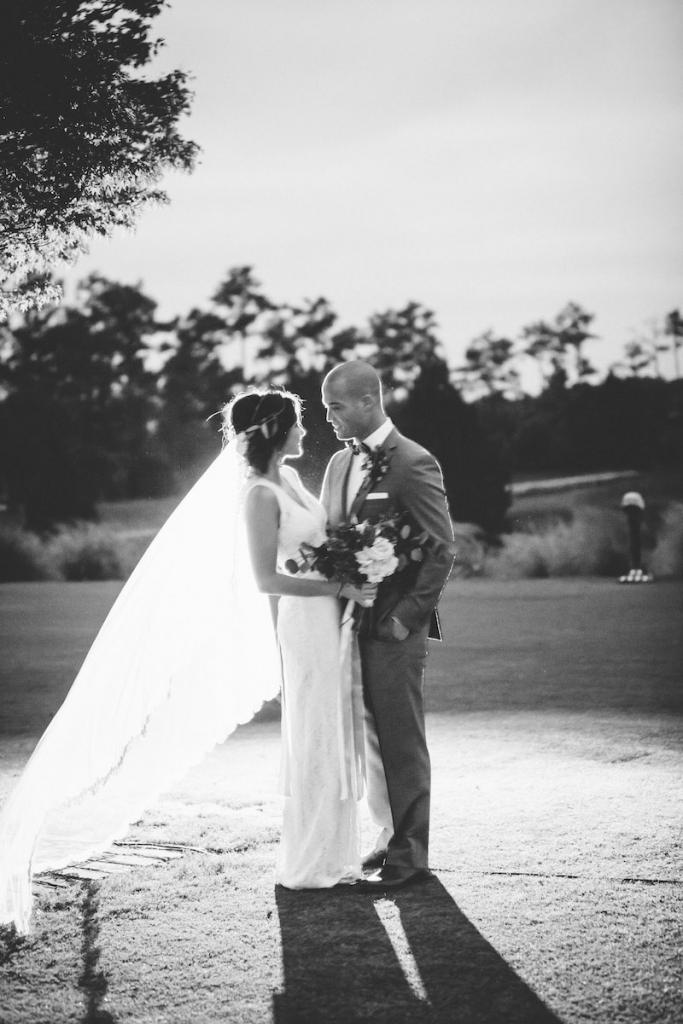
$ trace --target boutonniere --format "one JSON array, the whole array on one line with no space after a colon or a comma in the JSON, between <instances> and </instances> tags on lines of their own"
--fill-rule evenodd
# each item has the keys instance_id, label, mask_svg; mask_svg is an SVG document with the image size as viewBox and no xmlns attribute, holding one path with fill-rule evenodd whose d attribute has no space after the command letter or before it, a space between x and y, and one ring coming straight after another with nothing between
<instances>
[{"instance_id":1,"label":"boutonniere","mask_svg":"<svg viewBox=\"0 0 683 1024\"><path fill-rule=\"evenodd\" d=\"M374 487L386 474L389 468L390 462L390 455L381 447L371 450L365 454L362 464L362 470L366 476L366 481L369 488Z\"/></svg>"}]
</instances>

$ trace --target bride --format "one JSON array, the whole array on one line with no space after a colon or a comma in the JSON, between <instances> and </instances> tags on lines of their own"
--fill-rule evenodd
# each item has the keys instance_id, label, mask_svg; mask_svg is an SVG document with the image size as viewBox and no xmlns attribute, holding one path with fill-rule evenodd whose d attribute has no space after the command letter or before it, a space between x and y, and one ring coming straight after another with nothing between
<instances>
[{"instance_id":1,"label":"bride","mask_svg":"<svg viewBox=\"0 0 683 1024\"><path fill-rule=\"evenodd\" d=\"M277 630L283 670L283 775L285 802L277 881L290 888L326 887L361 877L356 800L360 797L360 747L354 741L361 724L352 722L352 701L348 686L352 681L350 622L341 631L338 597L370 604L377 588L367 585L360 589L319 578L292 577L281 570L289 558L296 558L302 543L319 544L325 539L326 514L320 502L306 490L293 468L282 465L284 459L300 457L303 435L299 405L293 395L274 393L240 395L227 409L230 428L235 432L251 472L244 506L250 557L258 589L278 597Z\"/></svg>"},{"instance_id":2,"label":"bride","mask_svg":"<svg viewBox=\"0 0 683 1024\"><path fill-rule=\"evenodd\" d=\"M300 456L303 432L298 398L283 391L264 391L239 395L223 410L227 445L158 533L121 592L93 644L65 700L34 751L0 815L0 923L14 923L19 932L29 931L32 874L88 859L120 838L151 802L278 691L282 677L284 816L276 880L290 888L327 887L361 876L357 816L361 766L356 672L350 623L340 624L339 598L371 603L375 588L345 586L311 575L291 577L282 568L304 542L319 544L325 532L325 512L284 460ZM277 640L273 633L269 594L278 597Z\"/></svg>"}]
</instances>

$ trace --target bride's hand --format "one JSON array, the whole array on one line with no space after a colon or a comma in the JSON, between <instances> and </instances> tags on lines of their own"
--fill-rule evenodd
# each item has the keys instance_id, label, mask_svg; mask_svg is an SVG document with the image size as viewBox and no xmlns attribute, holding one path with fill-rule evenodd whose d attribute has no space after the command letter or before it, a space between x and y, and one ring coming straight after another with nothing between
<instances>
[{"instance_id":1,"label":"bride's hand","mask_svg":"<svg viewBox=\"0 0 683 1024\"><path fill-rule=\"evenodd\" d=\"M341 591L340 596L346 599L355 601L364 607L369 607L374 603L377 593L377 584L366 583L359 587L352 584L345 584Z\"/></svg>"}]
</instances>

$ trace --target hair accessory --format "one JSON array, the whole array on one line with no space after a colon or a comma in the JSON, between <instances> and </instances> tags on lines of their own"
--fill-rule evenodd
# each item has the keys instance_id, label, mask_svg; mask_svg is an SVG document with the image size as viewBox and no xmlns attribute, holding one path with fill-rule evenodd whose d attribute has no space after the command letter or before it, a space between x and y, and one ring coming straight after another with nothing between
<instances>
[{"instance_id":1,"label":"hair accessory","mask_svg":"<svg viewBox=\"0 0 683 1024\"><path fill-rule=\"evenodd\" d=\"M277 430L277 421L284 410L286 406L284 400L280 409L270 414L261 421L253 422L243 430L234 435L234 439L236 446L236 451L241 457L246 458L248 445L250 436L259 431L267 441L274 436ZM255 417L258 412L260 401L255 408Z\"/></svg>"},{"instance_id":2,"label":"hair accessory","mask_svg":"<svg viewBox=\"0 0 683 1024\"><path fill-rule=\"evenodd\" d=\"M236 396L221 409L223 420L223 435L225 443L237 441L237 451L246 458L248 439L258 431L267 442L277 436L282 416L286 414L291 404L296 414L296 418L300 417L302 403L298 396L286 391L277 391L271 390L262 394L243 393ZM248 396L257 400L252 407L251 415L246 426L239 430L234 426L232 413L235 402L240 401ZM279 397L280 406L275 412L263 410L264 400Z\"/></svg>"},{"instance_id":3,"label":"hair accessory","mask_svg":"<svg viewBox=\"0 0 683 1024\"><path fill-rule=\"evenodd\" d=\"M266 441L276 434L277 427L277 421L286 407L286 403L281 398L281 407L261 420L255 420L262 400L260 400L255 409L252 423L243 431L247 435L260 431Z\"/></svg>"}]
</instances>

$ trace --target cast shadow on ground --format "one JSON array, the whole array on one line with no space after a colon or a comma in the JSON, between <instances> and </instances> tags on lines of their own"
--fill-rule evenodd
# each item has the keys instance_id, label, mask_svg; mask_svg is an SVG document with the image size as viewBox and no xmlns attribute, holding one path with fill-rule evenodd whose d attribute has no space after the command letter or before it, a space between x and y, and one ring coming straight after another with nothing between
<instances>
[{"instance_id":1,"label":"cast shadow on ground","mask_svg":"<svg viewBox=\"0 0 683 1024\"><path fill-rule=\"evenodd\" d=\"M281 932L285 990L274 995L274 1024L312 1024L323 1021L350 1024L369 1020L394 1024L562 1024L559 1018L541 1001L469 921L437 878L391 895L393 917L398 916L422 984L409 984L371 895L345 890L293 892L277 886L276 896Z\"/></svg>"},{"instance_id":2,"label":"cast shadow on ground","mask_svg":"<svg viewBox=\"0 0 683 1024\"><path fill-rule=\"evenodd\" d=\"M83 916L82 926L83 936L81 949L83 964L83 969L78 983L84 994L85 1002L85 1011L80 1024L114 1024L114 1017L101 1007L108 988L106 977L100 968L99 927L98 911L99 907L99 882L85 882L82 912Z\"/></svg>"}]
</instances>

